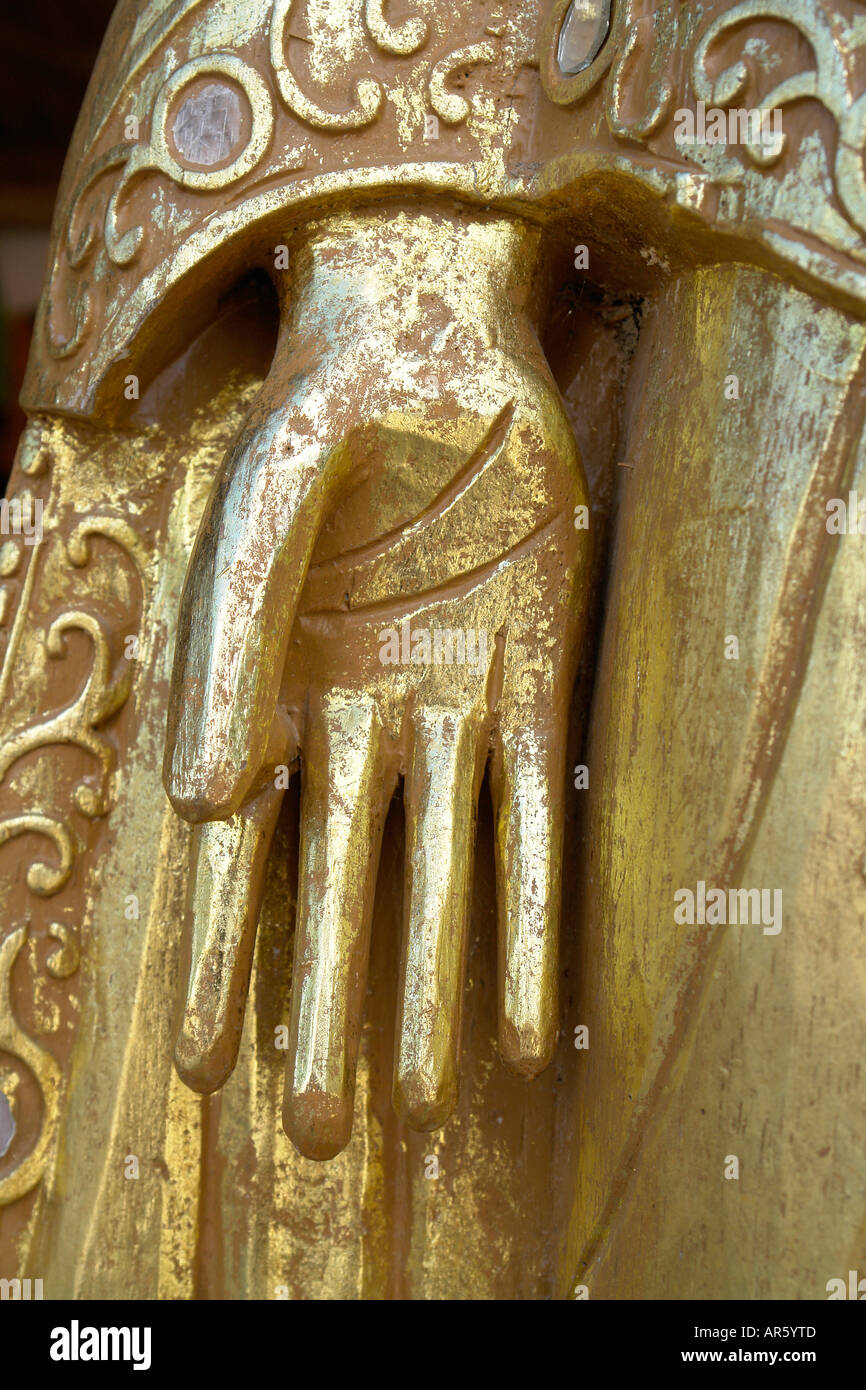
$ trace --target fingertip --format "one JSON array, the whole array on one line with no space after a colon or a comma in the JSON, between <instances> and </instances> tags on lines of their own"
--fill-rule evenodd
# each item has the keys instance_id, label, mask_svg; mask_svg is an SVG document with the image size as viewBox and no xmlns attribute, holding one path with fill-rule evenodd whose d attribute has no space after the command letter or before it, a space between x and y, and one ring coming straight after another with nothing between
<instances>
[{"instance_id":1,"label":"fingertip","mask_svg":"<svg viewBox=\"0 0 866 1390\"><path fill-rule=\"evenodd\" d=\"M443 1077L437 1083L422 1072L414 1070L398 1074L393 1091L393 1103L396 1113L414 1130L425 1132L440 1129L453 1114L457 1103L457 1085L455 1077Z\"/></svg>"},{"instance_id":2,"label":"fingertip","mask_svg":"<svg viewBox=\"0 0 866 1390\"><path fill-rule=\"evenodd\" d=\"M203 738L192 742L178 734L173 738L170 728L163 761L163 782L168 798L179 817L193 824L230 819L253 797L275 788L273 779L277 770L291 763L296 754L299 742L296 727L287 712L277 709L263 753L252 738L237 752L237 743L224 749Z\"/></svg>"},{"instance_id":3,"label":"fingertip","mask_svg":"<svg viewBox=\"0 0 866 1390\"><path fill-rule=\"evenodd\" d=\"M499 1049L503 1063L513 1073L527 1079L533 1079L543 1072L551 1063L556 1048L557 1032L556 1028L527 1024L518 1024L506 1017L500 1030Z\"/></svg>"},{"instance_id":4,"label":"fingertip","mask_svg":"<svg viewBox=\"0 0 866 1390\"><path fill-rule=\"evenodd\" d=\"M315 1090L293 1092L285 1098L283 1110L283 1127L289 1139L302 1156L315 1161L326 1161L335 1157L347 1146L351 1137L353 1122L352 1098L348 1095L341 1095Z\"/></svg>"},{"instance_id":5,"label":"fingertip","mask_svg":"<svg viewBox=\"0 0 866 1390\"><path fill-rule=\"evenodd\" d=\"M235 1067L237 1050L230 1039L222 1038L207 1045L188 1024L184 1026L176 1042L174 1057L176 1071L181 1080L191 1089L199 1094L210 1095L221 1089L229 1079Z\"/></svg>"},{"instance_id":6,"label":"fingertip","mask_svg":"<svg viewBox=\"0 0 866 1390\"><path fill-rule=\"evenodd\" d=\"M180 818L195 825L215 820L228 820L240 809L253 781L252 773L245 769L235 768L223 761L211 762L199 761L188 767L183 759L167 750L163 773L164 786L171 805Z\"/></svg>"}]
</instances>

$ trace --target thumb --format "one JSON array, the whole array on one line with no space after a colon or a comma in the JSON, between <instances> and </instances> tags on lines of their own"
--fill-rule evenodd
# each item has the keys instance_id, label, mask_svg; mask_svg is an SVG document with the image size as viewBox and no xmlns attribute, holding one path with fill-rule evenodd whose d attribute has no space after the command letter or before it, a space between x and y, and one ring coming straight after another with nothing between
<instances>
[{"instance_id":1,"label":"thumb","mask_svg":"<svg viewBox=\"0 0 866 1390\"><path fill-rule=\"evenodd\" d=\"M247 422L227 456L209 501L190 561L181 602L169 706L163 778L167 793L178 814L193 822L229 818L256 787L282 733L277 720L277 702L295 610L321 523L349 461L341 417L346 412L323 388L325 382L306 377L295 394L285 388L290 372L275 363Z\"/></svg>"}]
</instances>

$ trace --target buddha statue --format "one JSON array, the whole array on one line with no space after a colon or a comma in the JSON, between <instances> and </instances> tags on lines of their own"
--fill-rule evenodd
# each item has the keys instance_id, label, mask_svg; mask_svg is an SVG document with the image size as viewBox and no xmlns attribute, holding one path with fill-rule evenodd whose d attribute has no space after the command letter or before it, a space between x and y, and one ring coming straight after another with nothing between
<instances>
[{"instance_id":1,"label":"buddha statue","mask_svg":"<svg viewBox=\"0 0 866 1390\"><path fill-rule=\"evenodd\" d=\"M0 1278L41 1279L45 1298L282 1299L819 1298L864 1255L862 1048L866 1001L863 718L866 588L861 519L866 295L865 32L855 0L449 0L119 0L70 146L22 402L29 413L5 507L0 562Z\"/></svg>"}]
</instances>

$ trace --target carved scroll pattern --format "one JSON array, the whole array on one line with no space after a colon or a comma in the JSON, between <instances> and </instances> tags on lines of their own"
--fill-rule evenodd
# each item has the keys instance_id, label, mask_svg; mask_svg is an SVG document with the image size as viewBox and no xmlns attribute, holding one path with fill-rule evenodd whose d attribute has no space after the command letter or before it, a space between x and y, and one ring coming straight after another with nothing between
<instances>
[{"instance_id":1,"label":"carved scroll pattern","mask_svg":"<svg viewBox=\"0 0 866 1390\"><path fill-rule=\"evenodd\" d=\"M632 21L625 31L623 42L610 71L605 98L605 114L608 125L614 135L624 139L644 140L657 130L669 113L674 92L674 85L667 71L673 48L674 29L670 5L652 14ZM629 120L624 116L625 98L629 90L633 59L643 51L648 53L656 75L646 89L644 113L640 118Z\"/></svg>"},{"instance_id":2,"label":"carved scroll pattern","mask_svg":"<svg viewBox=\"0 0 866 1390\"><path fill-rule=\"evenodd\" d=\"M295 0L276 0L272 16L270 35L270 59L282 101L290 112L303 122L321 130L340 131L354 130L370 124L379 114L384 96L381 84L372 78L360 78L355 85L356 106L339 113L330 112L305 95L285 56L288 23L294 10Z\"/></svg>"},{"instance_id":3,"label":"carved scroll pattern","mask_svg":"<svg viewBox=\"0 0 866 1390\"><path fill-rule=\"evenodd\" d=\"M839 128L834 173L837 194L851 221L861 232L866 232L866 183L863 160L866 143L866 93L855 99L843 44L826 11L811 0L744 0L715 19L704 32L693 54L692 80L696 98L725 109L735 104L747 85L750 70L742 59L724 69L714 80L708 75L707 60L711 49L725 33L750 21L779 20L796 29L810 44L815 57L815 67L783 79L758 102L758 110L771 111L807 97L819 101L833 118ZM770 166L779 160L786 143L784 134L774 145L744 144L751 159L760 166Z\"/></svg>"},{"instance_id":4,"label":"carved scroll pattern","mask_svg":"<svg viewBox=\"0 0 866 1390\"><path fill-rule=\"evenodd\" d=\"M409 18L401 26L393 27L385 17L386 0L367 0L365 12L366 27L372 39L383 52L395 55L408 56L419 50L426 41L429 32L426 23L418 17Z\"/></svg>"},{"instance_id":5,"label":"carved scroll pattern","mask_svg":"<svg viewBox=\"0 0 866 1390\"><path fill-rule=\"evenodd\" d=\"M853 76L858 47L853 31L831 7L811 0L738 0L707 21L690 55L691 95L675 89L672 66L677 50L676 7L666 3L650 14L632 18L625 0L615 6L613 31L587 70L572 78L561 73L556 64L556 49L561 25L568 8L566 0L557 0L544 34L541 70L547 96L560 105L575 105L591 94L607 73L603 107L609 129L620 139L642 141L655 134L675 109L701 100L708 107L727 109L741 102L751 74L746 60L750 24L772 22L788 25L810 44L815 64L778 82L758 100L755 109L768 112L805 99L819 101L838 125L833 172L836 194L853 229L866 234L866 179L863 162L866 151L866 92L855 96ZM766 145L750 138L741 146L754 165L766 170L780 161L787 144L786 136ZM713 78L710 71L713 50L736 31L742 31L742 56ZM637 64L653 73L646 90L644 114L636 118L624 115L640 85L637 79Z\"/></svg>"},{"instance_id":6,"label":"carved scroll pattern","mask_svg":"<svg viewBox=\"0 0 866 1390\"><path fill-rule=\"evenodd\" d=\"M585 69L573 75L562 73L557 58L560 35L570 9L568 0L557 0L546 23L542 42L541 73L547 95L559 105L571 106L588 97L607 75L604 97L604 113L609 128L619 139L644 140L658 128L669 112L674 86L669 70L676 32L674 4L664 3L648 15L634 15L635 6L627 0L613 0L609 31L597 54ZM640 90L644 95L644 111L640 117L628 118L625 114L626 98ZM648 59L653 76L648 85L645 78L635 79L636 62Z\"/></svg>"},{"instance_id":7,"label":"carved scroll pattern","mask_svg":"<svg viewBox=\"0 0 866 1390\"><path fill-rule=\"evenodd\" d=\"M435 65L431 74L428 90L433 111L445 122L452 125L460 124L468 118L471 109L470 102L460 94L448 90L447 83L458 70L481 64L490 64L495 60L496 50L493 43L487 41L467 46L448 55Z\"/></svg>"},{"instance_id":8,"label":"carved scroll pattern","mask_svg":"<svg viewBox=\"0 0 866 1390\"><path fill-rule=\"evenodd\" d=\"M24 754L68 743L83 749L97 761L99 773L98 790L83 781L73 793L78 811L90 818L105 815L109 808L109 783L116 756L110 742L97 730L125 704L132 686L132 666L118 679L113 679L109 634L103 622L84 610L73 609L59 616L48 629L46 644L50 658L63 659L66 654L66 633L76 629L87 633L93 647L93 661L80 693L60 712L17 730L0 744L0 783ZM27 936L27 924L17 928L0 944L0 1047L33 1073L42 1098L43 1112L37 1140L30 1150L0 1182L0 1206L25 1195L42 1177L58 1124L61 1072L51 1053L28 1036L14 1018L11 996L11 970ZM36 810L0 819L0 845L23 834L38 834L53 843L56 862L34 859L24 878L28 889L40 898L53 897L65 887L71 876L77 851L76 839L67 821ZM118 545L135 564L145 600L149 585L148 559L138 536L122 518L107 515L84 518L66 540L66 553L71 563L80 568L90 562L90 537L102 536ZM63 923L51 922L47 934L59 943L47 959L46 970L55 979L66 979L78 969L79 951L76 935Z\"/></svg>"},{"instance_id":9,"label":"carved scroll pattern","mask_svg":"<svg viewBox=\"0 0 866 1390\"><path fill-rule=\"evenodd\" d=\"M102 176L117 167L123 169L109 197L102 226L102 240L108 260L121 268L134 261L144 242L144 228L138 224L122 232L119 226L119 206L135 178L150 171L161 172L178 185L198 192L219 191L254 170L272 141L274 117L269 88L256 70L233 54L213 53L195 58L177 68L158 91L150 116L150 139L118 145L102 155L88 170L74 195L64 239L54 264L50 294L52 309L48 316L45 338L49 353L59 360L76 354L93 324L94 298L84 286L66 306L72 320L72 332L63 333L53 321L60 280L68 283L67 270L82 270L96 250L97 234L92 218L81 215L88 195ZM168 133L169 118L186 88L204 78L224 79L244 92L251 114L250 136L227 165L207 170L186 167L171 149Z\"/></svg>"},{"instance_id":10,"label":"carved scroll pattern","mask_svg":"<svg viewBox=\"0 0 866 1390\"><path fill-rule=\"evenodd\" d=\"M7 936L0 946L0 1048L9 1053L28 1068L37 1082L43 1103L43 1118L37 1140L30 1150L5 1178L0 1179L0 1206L9 1204L28 1193L41 1178L50 1153L58 1122L61 1076L60 1069L50 1052L34 1043L15 1021L11 999L11 974L14 963L26 939L26 927L20 927Z\"/></svg>"},{"instance_id":11,"label":"carved scroll pattern","mask_svg":"<svg viewBox=\"0 0 866 1390\"><path fill-rule=\"evenodd\" d=\"M204 193L219 191L245 178L260 166L273 143L276 112L270 81L234 53L211 51L177 66L157 92L146 122L148 138L119 144L101 154L86 172L73 196L65 232L54 263L44 338L49 355L61 360L78 354L95 323L96 305L92 291L76 276L94 256L100 243L109 263L121 268L133 264L145 244L145 228L139 224L122 230L121 207L133 181L150 172L161 173L181 188ZM301 9L300 0L274 0L268 36L269 74L283 108L302 125L319 132L336 134L364 129L379 117L385 104L385 88L375 77L360 75L354 82L354 103L344 110L329 110L303 88L290 52L299 39L291 24ZM242 91L252 116L249 137L218 167L204 169L185 162L172 144L168 129L185 90L209 77ZM488 39L456 48L431 65L427 80L431 109L450 126L462 123L471 114L471 102L447 86L461 68L493 63L497 52L496 44ZM387 17L388 0L365 0L361 37L368 39L379 52L397 60L419 53L429 41L429 27L423 19L414 15L395 27ZM121 171L108 196L99 237L90 197L100 180L117 168ZM136 58L137 69L156 52L165 34L160 30L149 50ZM60 307L68 319L65 329L56 322ZM326 42L314 32L307 43Z\"/></svg>"}]
</instances>

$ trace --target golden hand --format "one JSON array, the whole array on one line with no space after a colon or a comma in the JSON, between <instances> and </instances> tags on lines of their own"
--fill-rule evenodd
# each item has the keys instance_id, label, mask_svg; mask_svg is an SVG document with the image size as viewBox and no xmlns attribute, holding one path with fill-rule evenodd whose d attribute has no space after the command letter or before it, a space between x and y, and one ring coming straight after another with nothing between
<instances>
[{"instance_id":1,"label":"golden hand","mask_svg":"<svg viewBox=\"0 0 866 1390\"><path fill-rule=\"evenodd\" d=\"M477 796L489 758L495 812L498 889L500 1047L506 1063L530 1076L549 1062L557 1037L557 952L567 713L580 631L588 558L585 535L573 526L574 508L588 499L576 448L532 327L530 299L538 234L514 221L419 211L336 217L309 229L296 249L272 369L216 483L191 562L182 602L170 710L164 781L178 813L201 826L193 901L192 967L177 1065L190 1086L207 1091L222 1085L235 1065L268 846L281 800L277 770L299 755L302 763L302 843L284 1123L295 1145L309 1157L328 1158L348 1143L379 843L388 803L402 774L407 826L406 908L394 1096L398 1109L416 1129L438 1128L454 1107Z\"/></svg>"}]
</instances>

